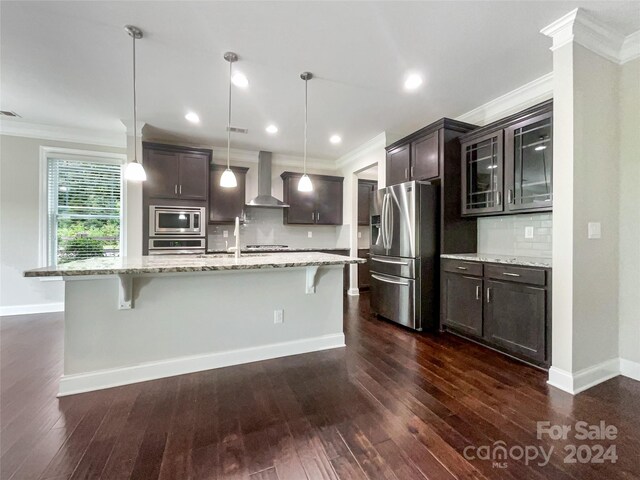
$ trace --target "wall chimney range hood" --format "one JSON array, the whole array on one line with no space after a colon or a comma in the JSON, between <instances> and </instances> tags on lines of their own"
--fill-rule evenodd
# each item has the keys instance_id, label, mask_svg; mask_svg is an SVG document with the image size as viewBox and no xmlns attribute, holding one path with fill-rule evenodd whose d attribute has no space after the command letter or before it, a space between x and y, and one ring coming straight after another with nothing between
<instances>
[{"instance_id":1,"label":"wall chimney range hood","mask_svg":"<svg viewBox=\"0 0 640 480\"><path fill-rule=\"evenodd\" d=\"M287 208L289 205L272 196L271 192L272 182L272 152L260 151L258 157L258 195L245 205L248 207L276 208Z\"/></svg>"}]
</instances>

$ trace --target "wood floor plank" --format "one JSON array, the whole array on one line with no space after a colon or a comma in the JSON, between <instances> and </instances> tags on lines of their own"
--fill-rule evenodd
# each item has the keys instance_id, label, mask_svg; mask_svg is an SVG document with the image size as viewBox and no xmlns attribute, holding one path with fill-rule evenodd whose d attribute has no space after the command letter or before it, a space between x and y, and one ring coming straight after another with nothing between
<instances>
[{"instance_id":1,"label":"wood floor plank","mask_svg":"<svg viewBox=\"0 0 640 480\"><path fill-rule=\"evenodd\" d=\"M351 479L434 480L472 479L521 480L595 480L640 479L640 383L620 376L573 397L546 384L546 373L450 334L413 332L371 315L367 292L358 297L345 297L343 308L347 347L212 370L62 398L55 398L62 367L63 318L61 314L5 317L0 326L0 478L8 480L131 479L246 480L250 479L337 480ZM601 420L618 427L619 435L615 442L619 458L615 464L566 464L564 449L570 440L537 439L536 421L574 425L579 419L596 425ZM554 447L549 464L543 467L519 461L509 461L506 469L494 468L493 462L464 457L465 448L497 443Z\"/></svg>"}]
</instances>

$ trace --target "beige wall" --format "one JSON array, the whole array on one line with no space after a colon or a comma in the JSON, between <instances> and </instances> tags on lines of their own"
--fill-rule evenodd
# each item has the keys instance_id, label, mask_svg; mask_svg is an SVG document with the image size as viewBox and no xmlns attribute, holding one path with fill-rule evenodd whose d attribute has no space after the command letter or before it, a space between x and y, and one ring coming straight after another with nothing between
<instances>
[{"instance_id":1,"label":"beige wall","mask_svg":"<svg viewBox=\"0 0 640 480\"><path fill-rule=\"evenodd\" d=\"M618 332L619 198L619 167L618 128L619 109L618 84L620 66L575 43L570 43L554 51L554 204L553 227L553 367L558 371L575 374L611 361L615 362L618 356ZM602 239L588 239L587 227L589 222L601 222Z\"/></svg>"},{"instance_id":2,"label":"beige wall","mask_svg":"<svg viewBox=\"0 0 640 480\"><path fill-rule=\"evenodd\" d=\"M620 260L619 265L619 310L620 332L620 357L640 364L640 189L638 185L640 178L640 58L629 62L620 67L620 95L619 99L620 113L620 165L619 176L620 180L619 213L620 232L619 245Z\"/></svg>"},{"instance_id":3,"label":"beige wall","mask_svg":"<svg viewBox=\"0 0 640 480\"><path fill-rule=\"evenodd\" d=\"M0 135L0 304L3 308L13 306L32 306L58 304L64 301L64 289L62 281L41 281L37 279L26 279L21 276L24 270L38 267L39 253L40 147L45 146L116 153L125 153L124 149L12 136Z\"/></svg>"}]
</instances>

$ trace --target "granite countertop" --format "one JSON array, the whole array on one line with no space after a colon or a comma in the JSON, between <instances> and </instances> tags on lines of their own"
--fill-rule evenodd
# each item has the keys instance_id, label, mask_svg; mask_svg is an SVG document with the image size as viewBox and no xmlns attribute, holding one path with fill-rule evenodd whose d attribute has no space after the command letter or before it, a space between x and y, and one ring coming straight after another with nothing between
<instances>
[{"instance_id":1,"label":"granite countertop","mask_svg":"<svg viewBox=\"0 0 640 480\"><path fill-rule=\"evenodd\" d=\"M441 258L453 259L471 261L506 264L547 268L552 268L552 259L544 257L533 257L510 255L489 254L475 253L471 253L469 254L442 254Z\"/></svg>"},{"instance_id":2,"label":"granite countertop","mask_svg":"<svg viewBox=\"0 0 640 480\"><path fill-rule=\"evenodd\" d=\"M318 248L304 247L300 248L292 247L282 248L264 249L266 250L248 249L241 247L241 252L249 254L252 253L267 253L290 252L313 252L344 251L348 251L350 247L340 247ZM212 249L207 251L208 254L212 254L229 253L225 250L218 250Z\"/></svg>"},{"instance_id":3,"label":"granite countertop","mask_svg":"<svg viewBox=\"0 0 640 480\"><path fill-rule=\"evenodd\" d=\"M55 267L47 267L24 271L24 277L75 276L110 275L127 274L131 275L155 273L178 273L228 270L284 268L314 266L337 265L363 263L364 259L324 253L287 252L283 253L244 253L238 260L231 254L179 255L167 255L132 257L100 257L66 263Z\"/></svg>"}]
</instances>

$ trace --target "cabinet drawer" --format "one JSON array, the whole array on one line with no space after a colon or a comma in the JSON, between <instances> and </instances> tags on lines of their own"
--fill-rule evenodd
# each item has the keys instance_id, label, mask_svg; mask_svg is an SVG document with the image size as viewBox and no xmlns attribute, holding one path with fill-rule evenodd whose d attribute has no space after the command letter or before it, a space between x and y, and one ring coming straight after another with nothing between
<instances>
[{"instance_id":1,"label":"cabinet drawer","mask_svg":"<svg viewBox=\"0 0 640 480\"><path fill-rule=\"evenodd\" d=\"M464 275L483 276L483 264L479 262L457 260L451 259L443 259L442 262L443 270L446 272L457 273L466 274Z\"/></svg>"},{"instance_id":2,"label":"cabinet drawer","mask_svg":"<svg viewBox=\"0 0 640 480\"><path fill-rule=\"evenodd\" d=\"M485 265L485 276L492 279L544 286L546 285L546 272L542 269L502 265Z\"/></svg>"}]
</instances>

